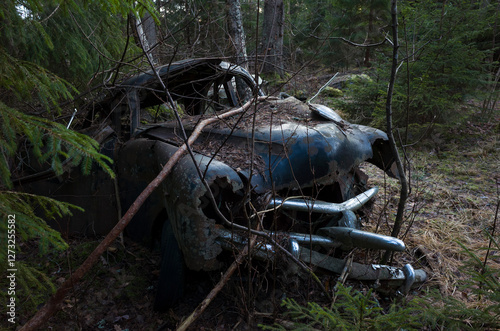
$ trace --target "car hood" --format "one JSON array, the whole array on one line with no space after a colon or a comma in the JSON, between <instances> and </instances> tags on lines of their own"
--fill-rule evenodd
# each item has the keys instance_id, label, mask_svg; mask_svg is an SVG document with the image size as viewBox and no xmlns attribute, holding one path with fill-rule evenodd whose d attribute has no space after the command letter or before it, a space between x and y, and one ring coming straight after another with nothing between
<instances>
[{"instance_id":1,"label":"car hood","mask_svg":"<svg viewBox=\"0 0 500 331\"><path fill-rule=\"evenodd\" d=\"M192 147L195 152L212 157L229 165L244 177L251 182L256 193L262 193L273 189L277 190L310 187L314 185L327 185L341 180L365 161L371 162L392 176L396 175L392 168L393 160L386 133L374 128L316 117L309 107L303 103L297 112L297 99L284 102L273 100L265 102L252 113L247 114L229 123L219 123L205 128L200 136ZM165 123L140 130L138 136L161 140L176 145L184 143L178 135L180 129L177 123ZM190 117L183 120L183 126L189 136L200 117ZM295 112L286 111L291 103L295 103ZM253 126L254 113L258 124ZM275 113L269 117L269 112Z\"/></svg>"}]
</instances>

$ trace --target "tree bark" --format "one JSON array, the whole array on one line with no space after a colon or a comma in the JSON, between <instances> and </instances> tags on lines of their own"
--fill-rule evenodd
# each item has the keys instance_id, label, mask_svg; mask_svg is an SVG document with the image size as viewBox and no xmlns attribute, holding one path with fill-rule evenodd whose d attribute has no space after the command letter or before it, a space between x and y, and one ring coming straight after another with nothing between
<instances>
[{"instance_id":1,"label":"tree bark","mask_svg":"<svg viewBox=\"0 0 500 331\"><path fill-rule=\"evenodd\" d=\"M372 38L374 31L374 18L375 12L373 8L371 8L369 14L369 20L367 37L365 41L366 44L371 44L372 42ZM368 47L365 49L364 66L367 67L371 67L371 49L372 48Z\"/></svg>"},{"instance_id":2,"label":"tree bark","mask_svg":"<svg viewBox=\"0 0 500 331\"><path fill-rule=\"evenodd\" d=\"M146 12L143 18L134 18L136 33L138 39L138 43L144 50L149 59L149 61L155 65L158 65L159 62L157 54L159 52L155 51L157 40L157 36L156 25L153 18L149 12Z\"/></svg>"},{"instance_id":3,"label":"tree bark","mask_svg":"<svg viewBox=\"0 0 500 331\"><path fill-rule=\"evenodd\" d=\"M148 11L146 11L142 20L142 27L150 47L150 53L152 56L154 65L159 63L159 54L157 45L158 41L156 24L154 19Z\"/></svg>"},{"instance_id":4,"label":"tree bark","mask_svg":"<svg viewBox=\"0 0 500 331\"><path fill-rule=\"evenodd\" d=\"M284 22L284 5L283 0L265 0L264 4L263 39L261 52L264 63L263 62L262 73L275 73L282 77L284 73L283 50Z\"/></svg>"},{"instance_id":5,"label":"tree bark","mask_svg":"<svg viewBox=\"0 0 500 331\"><path fill-rule=\"evenodd\" d=\"M248 69L247 60L246 41L246 37L243 26L241 8L240 0L226 0L227 10L227 17L228 31L232 48L234 52L235 56L236 64Z\"/></svg>"}]
</instances>

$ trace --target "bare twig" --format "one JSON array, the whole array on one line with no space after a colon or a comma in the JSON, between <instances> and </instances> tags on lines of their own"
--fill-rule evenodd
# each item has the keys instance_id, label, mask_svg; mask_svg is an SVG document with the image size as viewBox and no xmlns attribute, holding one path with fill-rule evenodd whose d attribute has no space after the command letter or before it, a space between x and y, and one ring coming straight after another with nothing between
<instances>
[{"instance_id":1,"label":"bare twig","mask_svg":"<svg viewBox=\"0 0 500 331\"><path fill-rule=\"evenodd\" d=\"M205 310L208 306L221 290L241 263L242 263L244 258L248 255L250 251L253 247L255 245L257 236L253 235L250 239L249 244L245 246L243 250L241 251L233 262L223 275L217 284L206 297L188 317L189 318L185 319L177 329L177 331L185 331Z\"/></svg>"},{"instance_id":2,"label":"bare twig","mask_svg":"<svg viewBox=\"0 0 500 331\"><path fill-rule=\"evenodd\" d=\"M46 17L40 21L40 23L44 23L48 20L58 11L60 7L60 2L53 11Z\"/></svg>"},{"instance_id":3,"label":"bare twig","mask_svg":"<svg viewBox=\"0 0 500 331\"><path fill-rule=\"evenodd\" d=\"M400 196L397 213L391 235L397 237L402 226L406 201L408 197L408 184L404 170L395 141L393 133L392 114L392 99L394 86L398 68L398 51L399 47L398 38L397 3L397 0L392 0L391 3L392 28L393 40L393 55L390 80L387 94L386 109L387 133L393 155L399 174L400 186L401 184L400 192ZM391 254L391 251L386 251L382 259L383 264L387 262Z\"/></svg>"},{"instance_id":4,"label":"bare twig","mask_svg":"<svg viewBox=\"0 0 500 331\"><path fill-rule=\"evenodd\" d=\"M493 240L495 233L497 225L498 218L500 207L500 178L496 178L497 190L497 201L495 215L491 230L489 242L488 247L485 254L483 265L481 272L483 274L485 273L489 255L492 248Z\"/></svg>"},{"instance_id":5,"label":"bare twig","mask_svg":"<svg viewBox=\"0 0 500 331\"><path fill-rule=\"evenodd\" d=\"M315 95L308 100L308 102L312 102L312 100L316 98L332 81L333 83L333 81L339 73L338 71L334 76L330 78L330 80L321 87Z\"/></svg>"},{"instance_id":6,"label":"bare twig","mask_svg":"<svg viewBox=\"0 0 500 331\"><path fill-rule=\"evenodd\" d=\"M389 39L387 37L383 40L380 42L372 44L361 44L355 43L343 37L328 37L328 39L339 39L348 44L352 46L359 47L369 47L367 48L373 47L377 47L382 45L388 42L392 44L393 42Z\"/></svg>"}]
</instances>

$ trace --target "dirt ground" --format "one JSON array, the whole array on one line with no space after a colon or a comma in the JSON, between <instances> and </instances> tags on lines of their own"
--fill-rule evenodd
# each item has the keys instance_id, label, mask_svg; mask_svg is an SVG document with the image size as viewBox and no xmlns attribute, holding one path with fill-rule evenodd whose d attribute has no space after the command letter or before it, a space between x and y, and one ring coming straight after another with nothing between
<instances>
[{"instance_id":1,"label":"dirt ground","mask_svg":"<svg viewBox=\"0 0 500 331\"><path fill-rule=\"evenodd\" d=\"M407 250L394 256L392 264L398 267L410 262L417 268L426 269L430 280L412 291L410 295L418 295L428 288L438 288L442 294L455 296L471 305L481 305L457 284L467 276L460 270L465 257L460 242L474 251L487 246L488 242L484 231L492 231L496 204L500 198L500 135L497 118L496 124L470 124L453 132L436 134L415 147L407 148L406 159L409 163L411 191L401 235L407 246ZM196 307L207 295L224 271L205 273L188 272L186 278L186 295L177 306L164 313L153 312L152 306L159 272L159 250L147 248L125 239L124 245L118 242L113 245L65 301L60 312L52 318L45 329L50 330L174 330ZM206 311L192 326L191 330L254 330L261 324L270 324L282 314L281 301L285 298L293 298L302 303L310 302L327 303L325 295L309 277L294 277L284 272L288 267L281 261L274 267L262 265L253 261L243 263ZM55 252L43 257L38 256L36 243L23 244L20 259L36 265L58 286L78 266L97 244L99 240L86 238L71 238L69 251ZM370 177L369 185L381 187L370 216L363 221L366 230L388 234L396 211L399 187L397 182L386 177L374 167L366 165L363 169ZM33 294L19 293L23 300L18 313L20 325L25 323L48 297L51 290L33 289ZM330 292L337 279L337 275L319 274L321 282ZM488 259L491 266L500 269L500 251L491 251ZM375 253L360 253L360 257L374 259ZM4 319L0 323L0 328L9 328ZM350 282L361 288L369 285ZM228 265L232 259L228 256Z\"/></svg>"}]
</instances>

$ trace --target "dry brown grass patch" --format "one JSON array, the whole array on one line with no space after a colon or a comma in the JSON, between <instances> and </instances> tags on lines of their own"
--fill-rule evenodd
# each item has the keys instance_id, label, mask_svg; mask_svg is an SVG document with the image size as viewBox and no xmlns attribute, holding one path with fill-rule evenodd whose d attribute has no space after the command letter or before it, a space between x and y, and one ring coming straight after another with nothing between
<instances>
[{"instance_id":1,"label":"dry brown grass patch","mask_svg":"<svg viewBox=\"0 0 500 331\"><path fill-rule=\"evenodd\" d=\"M428 287L438 287L443 295L454 295L468 304L481 306L482 304L457 288L469 277L463 270L464 262L470 258L464 251L460 243L484 260L485 252L481 249L488 246L488 239L484 232L491 229L498 197L495 179L499 177L500 153L496 143L498 139L491 138L485 142L463 146L454 146L445 153L437 154L430 150L417 150L407 151L409 158L412 189L406 207L405 223L401 235L405 234L404 240L407 246L407 256L398 258L405 260L412 260L415 267L427 269L429 276ZM386 234L390 232L399 197L399 183L395 180L389 179L375 167L364 165L364 171L370 175L370 186L378 185L381 189L373 209L367 229L381 232ZM488 263L492 268L500 269L500 258L491 258Z\"/></svg>"}]
</instances>

